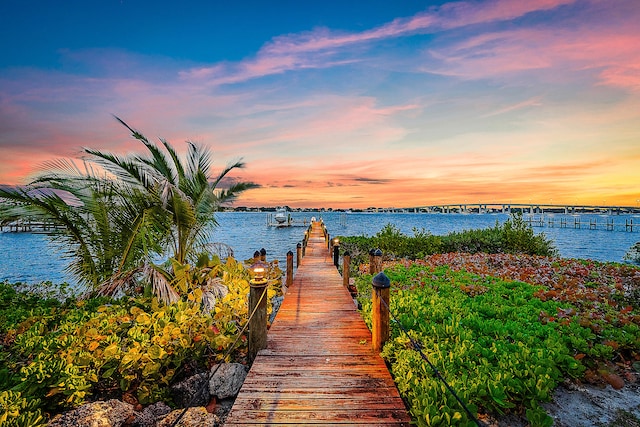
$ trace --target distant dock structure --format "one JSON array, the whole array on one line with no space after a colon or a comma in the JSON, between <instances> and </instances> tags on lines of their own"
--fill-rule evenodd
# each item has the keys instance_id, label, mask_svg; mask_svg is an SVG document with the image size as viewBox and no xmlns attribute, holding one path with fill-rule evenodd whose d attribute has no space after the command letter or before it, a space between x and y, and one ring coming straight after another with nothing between
<instances>
[{"instance_id":1,"label":"distant dock structure","mask_svg":"<svg viewBox=\"0 0 640 427\"><path fill-rule=\"evenodd\" d=\"M640 206L577 205L498 203L455 203L453 204L434 205L412 208L408 211L444 214L456 213L461 214L507 213L518 212L522 213L524 221L533 227L566 228L631 232L640 231L640 217L634 224L634 219L627 216L640 214ZM623 222L614 218L619 215L627 215Z\"/></svg>"},{"instance_id":2,"label":"distant dock structure","mask_svg":"<svg viewBox=\"0 0 640 427\"><path fill-rule=\"evenodd\" d=\"M51 222L27 219L22 220L9 221L0 223L0 232L21 233L21 232L32 233L51 234L61 229L61 227Z\"/></svg>"},{"instance_id":3,"label":"distant dock structure","mask_svg":"<svg viewBox=\"0 0 640 427\"><path fill-rule=\"evenodd\" d=\"M466 203L458 203L442 204L423 206L403 209L406 211L433 213L502 213L521 212L524 214L538 214L553 213L576 214L601 214L610 215L633 214L640 214L640 206L620 206L598 205L579 205L524 203Z\"/></svg>"},{"instance_id":4,"label":"distant dock structure","mask_svg":"<svg viewBox=\"0 0 640 427\"><path fill-rule=\"evenodd\" d=\"M283 220L278 214L268 213L266 218L266 222L267 226L272 227L280 228L289 227L310 227L311 221L305 218L301 219L294 219L289 212Z\"/></svg>"}]
</instances>

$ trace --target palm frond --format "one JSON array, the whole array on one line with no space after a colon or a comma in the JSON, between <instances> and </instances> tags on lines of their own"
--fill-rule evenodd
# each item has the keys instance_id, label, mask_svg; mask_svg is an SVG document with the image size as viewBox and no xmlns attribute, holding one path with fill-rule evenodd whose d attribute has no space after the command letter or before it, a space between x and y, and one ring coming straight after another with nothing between
<instances>
[{"instance_id":1,"label":"palm frond","mask_svg":"<svg viewBox=\"0 0 640 427\"><path fill-rule=\"evenodd\" d=\"M226 190L219 190L216 194L217 201L218 205L225 203L229 203L235 201L240 194L241 193L250 189L261 187L257 184L249 182L241 182L234 184Z\"/></svg>"},{"instance_id":2,"label":"palm frond","mask_svg":"<svg viewBox=\"0 0 640 427\"><path fill-rule=\"evenodd\" d=\"M179 301L180 297L171 284L171 279L168 278L169 274L158 267L149 263L144 268L144 275L152 286L152 292L158 299L166 304L172 304Z\"/></svg>"}]
</instances>

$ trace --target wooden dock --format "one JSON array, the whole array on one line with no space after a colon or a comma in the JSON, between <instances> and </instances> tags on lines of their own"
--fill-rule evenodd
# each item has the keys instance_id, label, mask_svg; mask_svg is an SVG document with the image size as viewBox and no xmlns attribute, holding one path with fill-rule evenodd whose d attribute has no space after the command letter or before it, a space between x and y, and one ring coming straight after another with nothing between
<instances>
[{"instance_id":1,"label":"wooden dock","mask_svg":"<svg viewBox=\"0 0 640 427\"><path fill-rule=\"evenodd\" d=\"M224 426L253 426L258 425L285 426L311 424L327 426L337 425L406 426L410 424L410 417L383 360L371 347L371 334L357 310L349 292L344 288L340 274L334 266L319 223L313 223L306 253L268 334L266 349L260 349Z\"/></svg>"}]
</instances>

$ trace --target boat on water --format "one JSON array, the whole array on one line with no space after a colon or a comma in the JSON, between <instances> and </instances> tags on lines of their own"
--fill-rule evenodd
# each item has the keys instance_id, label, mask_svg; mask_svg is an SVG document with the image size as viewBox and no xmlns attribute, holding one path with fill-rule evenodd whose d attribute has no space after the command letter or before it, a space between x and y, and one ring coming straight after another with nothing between
<instances>
[{"instance_id":1,"label":"boat on water","mask_svg":"<svg viewBox=\"0 0 640 427\"><path fill-rule=\"evenodd\" d=\"M282 224L286 223L288 220L288 215L286 209L280 207L276 209L276 214L275 212L274 218L277 223Z\"/></svg>"}]
</instances>

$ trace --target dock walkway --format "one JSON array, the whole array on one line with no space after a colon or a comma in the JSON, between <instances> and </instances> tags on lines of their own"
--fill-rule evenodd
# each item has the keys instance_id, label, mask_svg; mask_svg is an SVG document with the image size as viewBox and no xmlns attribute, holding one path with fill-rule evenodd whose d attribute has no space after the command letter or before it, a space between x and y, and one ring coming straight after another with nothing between
<instances>
[{"instance_id":1,"label":"dock walkway","mask_svg":"<svg viewBox=\"0 0 640 427\"><path fill-rule=\"evenodd\" d=\"M267 336L267 347L259 351L224 426L287 425L311 424L327 426L337 425L408 426L411 419L383 360L371 347L371 334L358 312L348 291L342 284L342 278L334 266L325 242L321 224L313 223L306 253Z\"/></svg>"}]
</instances>

